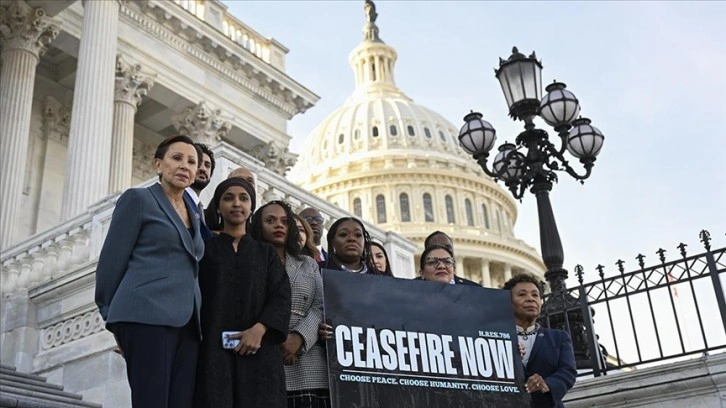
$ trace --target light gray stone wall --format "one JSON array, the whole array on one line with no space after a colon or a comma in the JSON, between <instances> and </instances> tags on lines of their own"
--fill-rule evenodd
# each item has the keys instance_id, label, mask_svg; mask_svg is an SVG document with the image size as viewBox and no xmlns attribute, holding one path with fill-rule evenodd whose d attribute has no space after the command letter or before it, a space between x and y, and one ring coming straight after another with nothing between
<instances>
[{"instance_id":1,"label":"light gray stone wall","mask_svg":"<svg viewBox=\"0 0 726 408\"><path fill-rule=\"evenodd\" d=\"M720 353L633 371L625 373L620 373L579 381L565 398L566 408L619 408L624 407L655 408L726 408L726 353Z\"/></svg>"}]
</instances>

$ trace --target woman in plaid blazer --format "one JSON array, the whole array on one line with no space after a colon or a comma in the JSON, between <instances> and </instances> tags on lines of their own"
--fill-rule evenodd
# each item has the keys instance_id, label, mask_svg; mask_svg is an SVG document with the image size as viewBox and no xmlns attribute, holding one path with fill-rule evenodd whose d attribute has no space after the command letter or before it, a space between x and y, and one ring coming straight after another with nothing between
<instances>
[{"instance_id":1,"label":"woman in plaid blazer","mask_svg":"<svg viewBox=\"0 0 726 408\"><path fill-rule=\"evenodd\" d=\"M323 348L318 344L318 326L322 321L322 281L318 266L314 259L301 253L300 238L300 230L303 226L299 225L289 205L281 201L272 201L263 206L255 213L252 224L252 234L253 238L271 243L276 248L288 274L292 295L291 316L287 340L283 344L282 350L285 367L288 408L330 408L326 359Z\"/></svg>"}]
</instances>

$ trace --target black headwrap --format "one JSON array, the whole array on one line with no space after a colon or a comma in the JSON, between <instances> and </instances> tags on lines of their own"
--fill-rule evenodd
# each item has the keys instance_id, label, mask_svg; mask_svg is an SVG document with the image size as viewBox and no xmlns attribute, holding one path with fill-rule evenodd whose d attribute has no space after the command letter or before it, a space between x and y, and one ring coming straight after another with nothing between
<instances>
[{"instance_id":1,"label":"black headwrap","mask_svg":"<svg viewBox=\"0 0 726 408\"><path fill-rule=\"evenodd\" d=\"M216 187L212 202L215 208L219 209L219 204L222 196L227 189L233 186L239 186L245 189L249 196L251 201L251 205L250 216L247 222L249 223L256 208L256 195L254 187L245 179L237 177L233 177L224 180Z\"/></svg>"}]
</instances>

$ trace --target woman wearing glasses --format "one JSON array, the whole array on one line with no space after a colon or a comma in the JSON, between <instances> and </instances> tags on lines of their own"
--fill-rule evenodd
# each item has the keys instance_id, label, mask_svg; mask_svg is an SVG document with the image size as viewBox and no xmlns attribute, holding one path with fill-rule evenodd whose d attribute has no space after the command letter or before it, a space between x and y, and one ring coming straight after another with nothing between
<instances>
[{"instance_id":1,"label":"woman wearing glasses","mask_svg":"<svg viewBox=\"0 0 726 408\"><path fill-rule=\"evenodd\" d=\"M449 248L442 245L432 244L424 250L421 256L420 267L420 273L423 280L449 284L454 284L455 270L455 260L453 254Z\"/></svg>"}]
</instances>

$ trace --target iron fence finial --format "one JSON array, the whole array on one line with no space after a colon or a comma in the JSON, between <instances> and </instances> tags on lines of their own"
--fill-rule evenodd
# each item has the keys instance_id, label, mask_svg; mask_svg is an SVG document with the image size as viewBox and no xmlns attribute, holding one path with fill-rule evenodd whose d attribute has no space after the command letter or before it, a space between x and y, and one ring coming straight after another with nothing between
<instances>
[{"instance_id":1,"label":"iron fence finial","mask_svg":"<svg viewBox=\"0 0 726 408\"><path fill-rule=\"evenodd\" d=\"M710 246L711 237L710 232L704 229L699 234L700 239L703 244L705 249L708 251L712 250L711 249L711 244Z\"/></svg>"},{"instance_id":2,"label":"iron fence finial","mask_svg":"<svg viewBox=\"0 0 726 408\"><path fill-rule=\"evenodd\" d=\"M638 261L639 265L641 269L644 269L645 265L644 263L645 255L641 254L638 254L636 257L636 258Z\"/></svg>"},{"instance_id":3,"label":"iron fence finial","mask_svg":"<svg viewBox=\"0 0 726 408\"><path fill-rule=\"evenodd\" d=\"M686 250L687 244L683 243L680 243L677 247L680 251L682 257L685 258L687 257L687 252Z\"/></svg>"},{"instance_id":4,"label":"iron fence finial","mask_svg":"<svg viewBox=\"0 0 726 408\"><path fill-rule=\"evenodd\" d=\"M583 277L584 273L582 265L578 264L577 264L574 269L579 281L580 285L583 285L584 281L583 282Z\"/></svg>"},{"instance_id":5,"label":"iron fence finial","mask_svg":"<svg viewBox=\"0 0 726 408\"><path fill-rule=\"evenodd\" d=\"M624 261L620 259L616 262L616 264L618 267L619 271L621 275L624 274Z\"/></svg>"},{"instance_id":6,"label":"iron fence finial","mask_svg":"<svg viewBox=\"0 0 726 408\"><path fill-rule=\"evenodd\" d=\"M659 256L659 258L662 264L665 264L665 259L666 261L665 255L667 251L665 249L661 248L659 248L656 252Z\"/></svg>"},{"instance_id":7,"label":"iron fence finial","mask_svg":"<svg viewBox=\"0 0 726 408\"><path fill-rule=\"evenodd\" d=\"M604 266L600 264L595 268L598 270L600 278L603 279L604 279ZM622 262L621 260L620 262Z\"/></svg>"}]
</instances>

